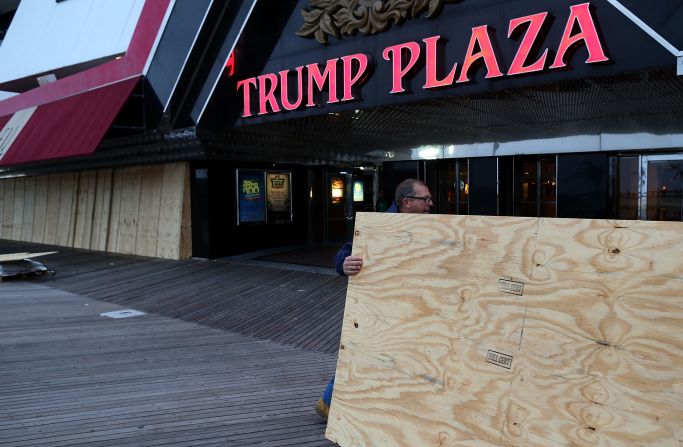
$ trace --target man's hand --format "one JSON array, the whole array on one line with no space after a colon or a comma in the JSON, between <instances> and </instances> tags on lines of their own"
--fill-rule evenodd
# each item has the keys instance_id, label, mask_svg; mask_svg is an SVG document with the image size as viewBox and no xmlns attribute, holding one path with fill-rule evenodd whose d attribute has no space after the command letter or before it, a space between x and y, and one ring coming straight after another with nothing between
<instances>
[{"instance_id":1,"label":"man's hand","mask_svg":"<svg viewBox=\"0 0 683 447\"><path fill-rule=\"evenodd\" d=\"M359 273L362 267L362 258L358 256L349 256L344 259L343 264L343 270L346 275L351 276Z\"/></svg>"}]
</instances>

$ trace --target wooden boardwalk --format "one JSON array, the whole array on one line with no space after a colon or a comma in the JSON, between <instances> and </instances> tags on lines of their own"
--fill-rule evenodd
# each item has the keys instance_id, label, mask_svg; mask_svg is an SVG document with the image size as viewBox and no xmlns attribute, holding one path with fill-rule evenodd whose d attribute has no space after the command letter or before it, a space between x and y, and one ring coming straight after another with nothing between
<instances>
[{"instance_id":1,"label":"wooden boardwalk","mask_svg":"<svg viewBox=\"0 0 683 447\"><path fill-rule=\"evenodd\" d=\"M0 282L0 446L181 446L200 445L331 446L324 438L325 426L312 409L335 365L343 307L345 280L334 275L265 268L242 263L194 261L168 261L59 248L60 253L42 260L58 272L54 282L45 277ZM0 241L0 253L23 251L47 251L48 246ZM99 313L130 308L142 311L147 315L122 319L103 318Z\"/></svg>"}]
</instances>

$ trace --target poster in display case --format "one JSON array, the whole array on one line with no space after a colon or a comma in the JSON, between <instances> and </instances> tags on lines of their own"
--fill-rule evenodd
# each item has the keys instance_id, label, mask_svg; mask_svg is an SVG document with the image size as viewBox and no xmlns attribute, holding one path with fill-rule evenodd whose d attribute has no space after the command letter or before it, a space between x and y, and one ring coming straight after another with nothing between
<instances>
[{"instance_id":1,"label":"poster in display case","mask_svg":"<svg viewBox=\"0 0 683 447\"><path fill-rule=\"evenodd\" d=\"M291 223L292 219L291 192L291 172L266 172L266 186L267 208L267 219L268 223Z\"/></svg>"},{"instance_id":2,"label":"poster in display case","mask_svg":"<svg viewBox=\"0 0 683 447\"><path fill-rule=\"evenodd\" d=\"M237 175L238 209L238 224L249 223L264 223L267 221L266 210L266 190L264 182L264 171L252 171L238 170Z\"/></svg>"}]
</instances>

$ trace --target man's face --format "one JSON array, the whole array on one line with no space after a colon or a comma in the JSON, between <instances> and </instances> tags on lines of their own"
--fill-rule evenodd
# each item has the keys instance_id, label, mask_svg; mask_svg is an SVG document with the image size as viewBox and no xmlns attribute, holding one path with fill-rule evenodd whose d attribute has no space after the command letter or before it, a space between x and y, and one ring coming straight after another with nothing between
<instances>
[{"instance_id":1,"label":"man's face","mask_svg":"<svg viewBox=\"0 0 683 447\"><path fill-rule=\"evenodd\" d=\"M427 186L415 185L412 196L412 198L405 198L403 201L404 205L401 212L410 213L429 213L433 203L431 199L431 194Z\"/></svg>"}]
</instances>

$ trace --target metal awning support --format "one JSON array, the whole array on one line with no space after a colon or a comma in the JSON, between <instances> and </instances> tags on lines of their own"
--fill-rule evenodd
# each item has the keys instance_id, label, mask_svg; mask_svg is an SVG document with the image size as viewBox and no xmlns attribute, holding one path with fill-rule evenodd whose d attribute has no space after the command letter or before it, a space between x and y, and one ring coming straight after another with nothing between
<instances>
[{"instance_id":1,"label":"metal awning support","mask_svg":"<svg viewBox=\"0 0 683 447\"><path fill-rule=\"evenodd\" d=\"M661 45L675 56L677 60L677 75L683 75L683 51L679 50L637 16L624 6L617 0L606 0L633 22Z\"/></svg>"}]
</instances>

